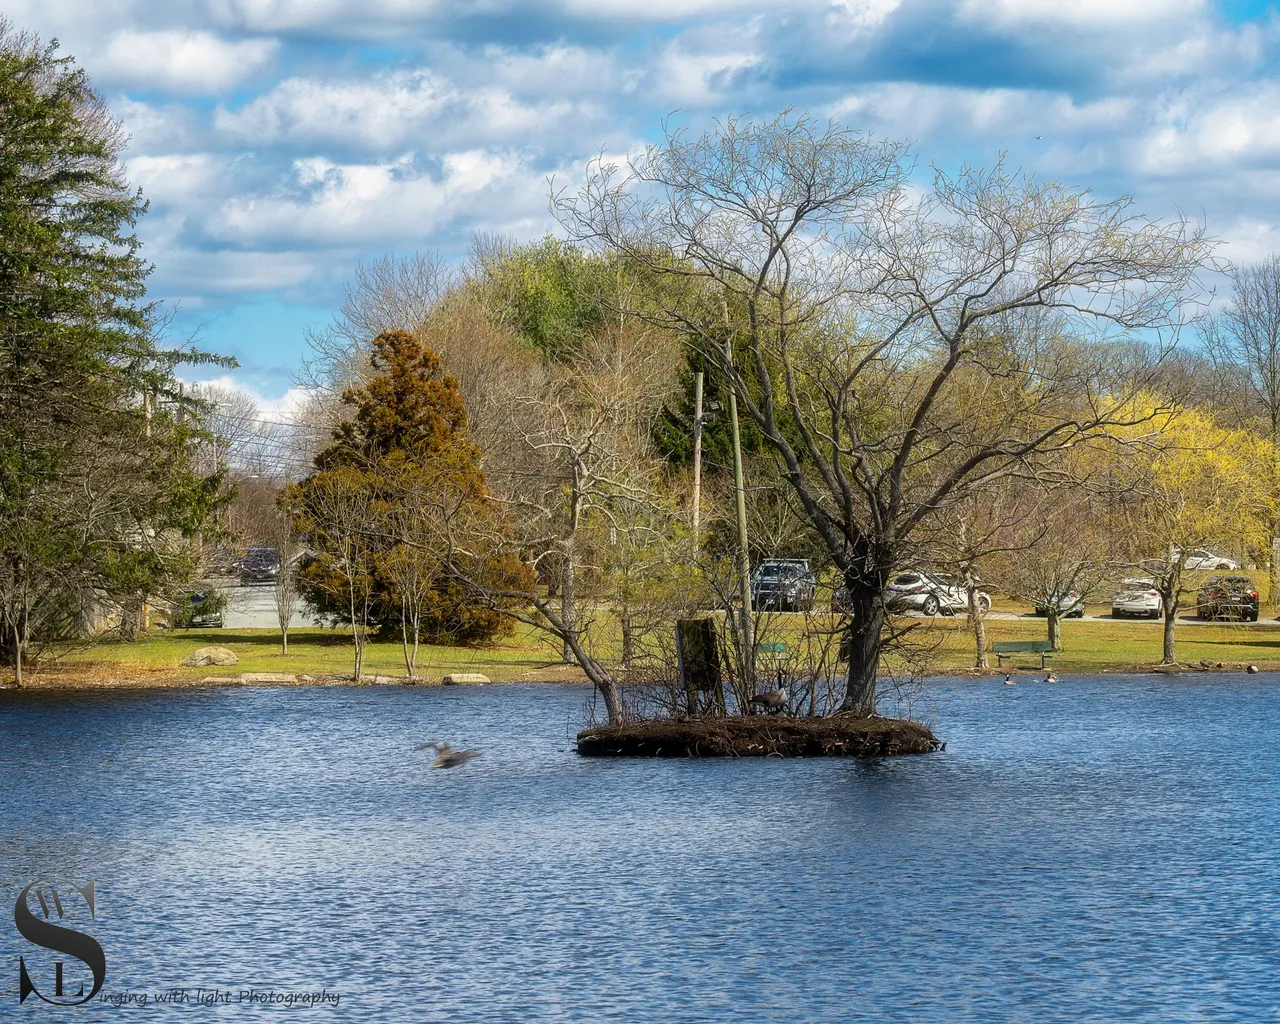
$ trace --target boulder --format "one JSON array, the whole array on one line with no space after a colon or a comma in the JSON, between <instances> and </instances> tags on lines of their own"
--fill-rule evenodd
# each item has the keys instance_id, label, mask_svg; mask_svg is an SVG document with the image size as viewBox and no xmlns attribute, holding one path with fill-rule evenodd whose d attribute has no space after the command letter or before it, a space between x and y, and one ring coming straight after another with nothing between
<instances>
[{"instance_id":1,"label":"boulder","mask_svg":"<svg viewBox=\"0 0 1280 1024\"><path fill-rule=\"evenodd\" d=\"M217 646L208 646L197 649L183 661L183 665L188 667L231 666L238 664L238 659L234 652L226 648Z\"/></svg>"},{"instance_id":2,"label":"boulder","mask_svg":"<svg viewBox=\"0 0 1280 1024\"><path fill-rule=\"evenodd\" d=\"M482 674L476 673L452 673L443 677L442 685L448 686L469 684L474 685L488 684L490 681L488 677Z\"/></svg>"}]
</instances>

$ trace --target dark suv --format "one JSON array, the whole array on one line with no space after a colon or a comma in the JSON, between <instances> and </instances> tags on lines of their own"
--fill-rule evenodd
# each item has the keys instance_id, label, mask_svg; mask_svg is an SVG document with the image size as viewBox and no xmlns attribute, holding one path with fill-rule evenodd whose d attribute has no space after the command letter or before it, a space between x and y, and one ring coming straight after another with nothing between
<instances>
[{"instance_id":1,"label":"dark suv","mask_svg":"<svg viewBox=\"0 0 1280 1024\"><path fill-rule=\"evenodd\" d=\"M243 584L274 583L279 574L279 557L276 549L272 547L250 547L240 562L240 579Z\"/></svg>"},{"instance_id":2,"label":"dark suv","mask_svg":"<svg viewBox=\"0 0 1280 1024\"><path fill-rule=\"evenodd\" d=\"M1257 622L1259 615L1259 594L1253 582L1249 577L1234 575L1219 575L1212 577L1201 586L1197 594L1197 617L1201 619L1233 619L1242 621Z\"/></svg>"},{"instance_id":3,"label":"dark suv","mask_svg":"<svg viewBox=\"0 0 1280 1024\"><path fill-rule=\"evenodd\" d=\"M809 559L770 559L761 563L754 573L752 583L752 603L759 610L775 609L782 611L809 611L813 608L817 581L809 567Z\"/></svg>"}]
</instances>

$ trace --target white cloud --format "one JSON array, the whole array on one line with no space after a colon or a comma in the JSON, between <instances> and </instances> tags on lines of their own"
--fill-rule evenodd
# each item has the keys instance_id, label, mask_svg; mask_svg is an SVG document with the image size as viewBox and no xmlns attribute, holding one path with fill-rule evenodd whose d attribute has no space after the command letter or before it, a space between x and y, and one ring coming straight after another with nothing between
<instances>
[{"instance_id":1,"label":"white cloud","mask_svg":"<svg viewBox=\"0 0 1280 1024\"><path fill-rule=\"evenodd\" d=\"M426 68L381 74L362 80L324 80L313 78L290 78L238 110L218 109L213 116L214 128L232 139L254 145L265 143L362 149L381 154L424 143L438 148L458 148L494 142L511 143L529 141L561 143L586 129L603 130L608 123L608 111L592 99L574 102L558 97L529 102L496 85L462 86Z\"/></svg>"},{"instance_id":2,"label":"white cloud","mask_svg":"<svg viewBox=\"0 0 1280 1024\"><path fill-rule=\"evenodd\" d=\"M1170 21L1196 14L1205 9L1206 0L961 0L959 12L963 19L973 22L992 23L1001 27L1018 27L1030 25L1062 25L1080 28L1104 30L1118 26Z\"/></svg>"},{"instance_id":3,"label":"white cloud","mask_svg":"<svg viewBox=\"0 0 1280 1024\"><path fill-rule=\"evenodd\" d=\"M103 48L88 58L95 75L111 82L150 89L165 88L182 93L207 95L222 92L251 77L271 61L280 46L277 40L269 39L225 40L208 32L179 30L146 31L126 30L113 35Z\"/></svg>"},{"instance_id":4,"label":"white cloud","mask_svg":"<svg viewBox=\"0 0 1280 1024\"><path fill-rule=\"evenodd\" d=\"M521 154L511 151L473 150L448 154L441 160L441 172L435 177L416 166L412 154L385 163L339 164L324 157L295 160L291 187L266 195L239 196L225 202L210 229L220 239L244 246L267 240L316 245L374 244L389 250L404 242L419 243L458 219L485 226L546 212L546 184Z\"/></svg>"},{"instance_id":5,"label":"white cloud","mask_svg":"<svg viewBox=\"0 0 1280 1024\"><path fill-rule=\"evenodd\" d=\"M200 133L197 114L188 107L180 104L156 104L135 100L127 96L111 98L110 109L114 116L119 119L129 140L129 151L134 154L185 151L195 144Z\"/></svg>"},{"instance_id":6,"label":"white cloud","mask_svg":"<svg viewBox=\"0 0 1280 1024\"><path fill-rule=\"evenodd\" d=\"M359 81L328 81L311 78L289 78L236 112L219 107L213 120L216 129L246 140L360 142L377 147L396 146L427 117L438 112L458 96L452 85L426 69L373 76Z\"/></svg>"},{"instance_id":7,"label":"white cloud","mask_svg":"<svg viewBox=\"0 0 1280 1024\"><path fill-rule=\"evenodd\" d=\"M142 189L145 195L162 203L182 204L191 202L193 197L225 189L227 170L231 162L229 158L210 154L196 153L133 157L127 164L130 180Z\"/></svg>"},{"instance_id":8,"label":"white cloud","mask_svg":"<svg viewBox=\"0 0 1280 1024\"><path fill-rule=\"evenodd\" d=\"M758 66L761 59L759 55L745 50L707 51L691 51L678 41L666 46L651 67L647 84L649 91L655 98L677 105L706 105L727 98L734 90L740 75Z\"/></svg>"},{"instance_id":9,"label":"white cloud","mask_svg":"<svg viewBox=\"0 0 1280 1024\"><path fill-rule=\"evenodd\" d=\"M208 306L210 297L223 298L243 294L261 294L296 288L310 282L326 267L333 254L323 252L225 249L212 251L185 247L175 244L164 248L157 272L151 283L152 293L190 309Z\"/></svg>"},{"instance_id":10,"label":"white cloud","mask_svg":"<svg viewBox=\"0 0 1280 1024\"><path fill-rule=\"evenodd\" d=\"M214 392L228 392L242 395L256 406L256 418L270 423L293 423L315 398L317 393L311 389L296 385L288 389L284 394L277 397L267 397L253 384L240 377L229 374L224 374L209 378L185 380L189 386Z\"/></svg>"},{"instance_id":11,"label":"white cloud","mask_svg":"<svg viewBox=\"0 0 1280 1024\"><path fill-rule=\"evenodd\" d=\"M1136 146L1135 163L1141 172L1157 175L1181 174L1197 170L1226 167L1244 168L1259 160L1280 158L1280 82L1261 81L1244 88L1207 96L1195 91L1187 91L1165 99L1153 118L1154 124Z\"/></svg>"},{"instance_id":12,"label":"white cloud","mask_svg":"<svg viewBox=\"0 0 1280 1024\"><path fill-rule=\"evenodd\" d=\"M1134 118L1138 106L1133 98L1115 96L1079 104L1066 93L1043 90L994 88L990 89L952 88L912 83L898 83L871 87L840 100L829 110L834 118L868 125L890 135L927 139L984 136L1007 145L1010 141L1025 142L1042 135L1049 143L1064 136L1092 135L1114 131Z\"/></svg>"}]
</instances>

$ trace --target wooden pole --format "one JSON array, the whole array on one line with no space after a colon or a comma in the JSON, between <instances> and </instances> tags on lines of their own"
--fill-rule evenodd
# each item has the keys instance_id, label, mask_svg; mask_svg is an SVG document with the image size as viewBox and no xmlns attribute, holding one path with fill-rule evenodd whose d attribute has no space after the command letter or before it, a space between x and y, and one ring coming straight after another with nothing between
<instances>
[{"instance_id":1,"label":"wooden pole","mask_svg":"<svg viewBox=\"0 0 1280 1024\"><path fill-rule=\"evenodd\" d=\"M743 646L743 669L746 692L753 693L755 686L755 664L754 629L751 588L749 548L748 543L742 456L736 398L735 392L731 390L729 395L731 428L733 448L736 506L739 547L739 562L741 609L741 623L740 628Z\"/></svg>"},{"instance_id":2,"label":"wooden pole","mask_svg":"<svg viewBox=\"0 0 1280 1024\"><path fill-rule=\"evenodd\" d=\"M704 373L695 373L693 447L692 531L696 550L700 542L700 496L701 474L701 454L703 423L703 387Z\"/></svg>"}]
</instances>

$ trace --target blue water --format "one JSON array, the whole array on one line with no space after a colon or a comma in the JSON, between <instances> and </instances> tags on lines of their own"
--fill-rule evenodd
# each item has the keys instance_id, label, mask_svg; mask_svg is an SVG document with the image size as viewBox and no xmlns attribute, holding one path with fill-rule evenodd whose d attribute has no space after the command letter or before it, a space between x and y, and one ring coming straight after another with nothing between
<instances>
[{"instance_id":1,"label":"blue water","mask_svg":"<svg viewBox=\"0 0 1280 1024\"><path fill-rule=\"evenodd\" d=\"M232 689L0 698L0 1019L117 1020L109 1005L70 1010L17 1000L17 956L52 970L15 930L11 906L23 885L50 874L97 881L96 919L85 925L107 952L106 994L205 989L339 993L339 1003L306 1010L251 1004L126 1007L118 1013L202 1018L458 1021L810 1022L821 1021L1252 1021L1280 1019L1280 679L1219 676L1189 680L1137 677L1004 687L990 682L935 682L922 706L947 751L893 760L590 761L571 752L585 691L571 687ZM483 756L457 771L430 770L417 744L439 738L481 749Z\"/></svg>"}]
</instances>

